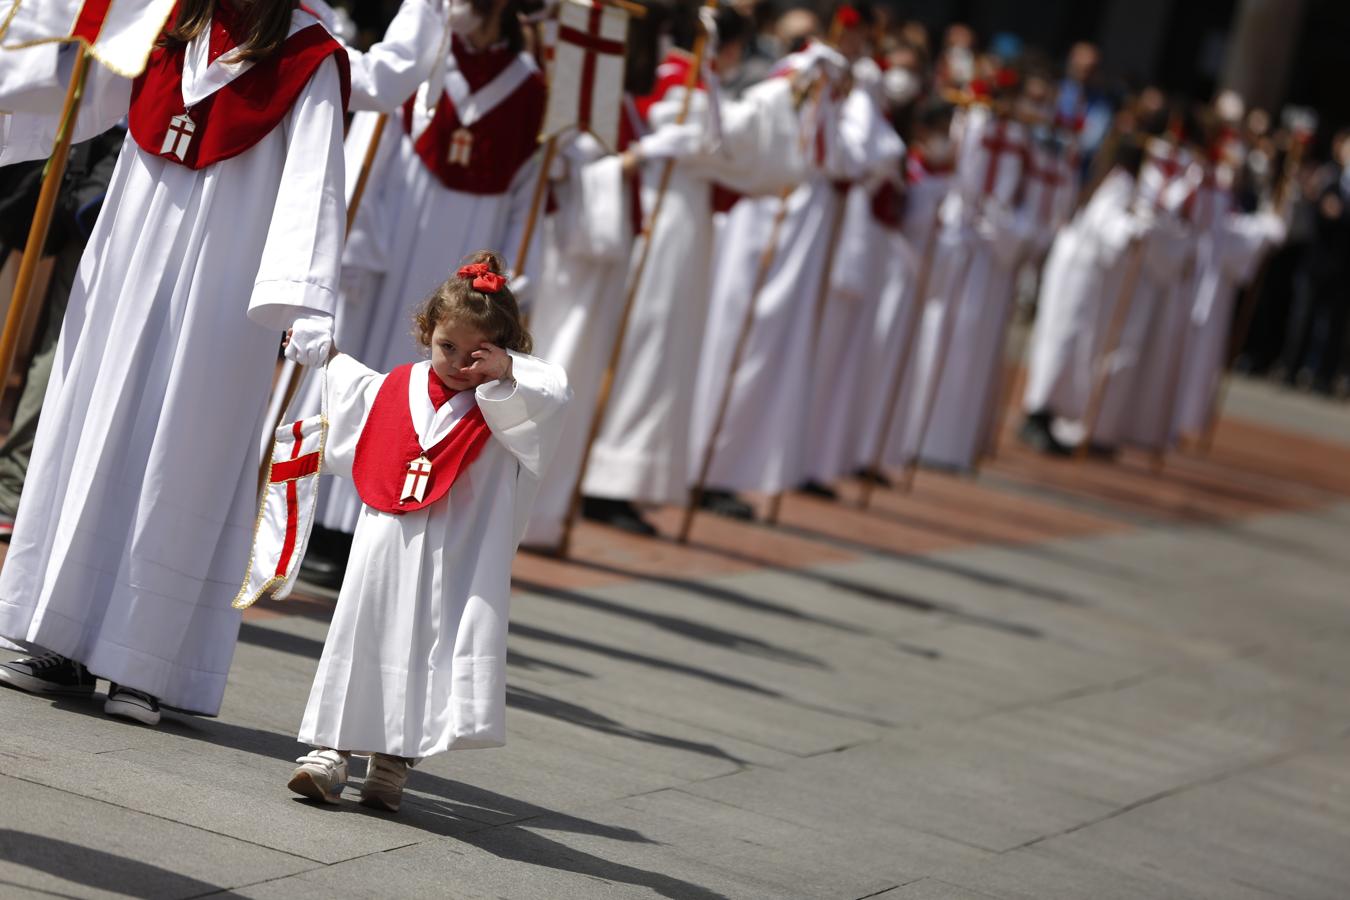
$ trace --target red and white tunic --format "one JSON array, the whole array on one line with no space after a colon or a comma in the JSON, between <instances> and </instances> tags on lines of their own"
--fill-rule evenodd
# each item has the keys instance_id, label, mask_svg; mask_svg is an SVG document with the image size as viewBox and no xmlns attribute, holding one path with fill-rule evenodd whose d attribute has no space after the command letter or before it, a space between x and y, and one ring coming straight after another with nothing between
<instances>
[{"instance_id":1,"label":"red and white tunic","mask_svg":"<svg viewBox=\"0 0 1350 900\"><path fill-rule=\"evenodd\" d=\"M156 695L166 704L208 714L219 712L240 616L230 607L249 555L257 504L257 447L279 334L300 313L330 311L335 303L343 236L342 147L345 59L307 11L294 12L289 37L276 56L250 64L230 61L239 34L223 1L210 28L185 47L157 49L136 87L94 66L75 139L101 132L129 113L132 124L73 288L11 548L0 578L0 637L73 656L101 676ZM0 149L2 161L49 154L55 118L7 118ZM165 146L172 119L188 111L193 121L192 137Z\"/></svg>"},{"instance_id":2,"label":"red and white tunic","mask_svg":"<svg viewBox=\"0 0 1350 900\"><path fill-rule=\"evenodd\" d=\"M319 746L421 758L444 750L500 746L505 740L506 639L512 559L530 513L541 474L553 455L570 393L562 369L533 357L512 353L514 383L496 381L450 396L425 361L382 375L341 354L328 365L330 427L324 470L353 479L364 500L345 577L298 739ZM420 501L406 502L411 464L424 457L430 462L430 483Z\"/></svg>"}]
</instances>

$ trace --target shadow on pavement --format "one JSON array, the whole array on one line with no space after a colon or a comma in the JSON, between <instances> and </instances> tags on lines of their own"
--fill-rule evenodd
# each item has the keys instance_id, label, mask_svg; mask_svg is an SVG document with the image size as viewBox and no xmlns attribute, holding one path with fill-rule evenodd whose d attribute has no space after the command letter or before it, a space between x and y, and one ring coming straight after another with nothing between
<instances>
[{"instance_id":1,"label":"shadow on pavement","mask_svg":"<svg viewBox=\"0 0 1350 900\"><path fill-rule=\"evenodd\" d=\"M233 898L240 896L213 884L188 877L164 868L85 845L11 829L0 828L0 860L99 890L138 896L164 896L187 897L209 894L214 897ZM0 887L11 886L51 896L66 897L71 895L0 880Z\"/></svg>"},{"instance_id":2,"label":"shadow on pavement","mask_svg":"<svg viewBox=\"0 0 1350 900\"><path fill-rule=\"evenodd\" d=\"M637 729L576 704L560 700L528 689L508 687L506 702L509 707L524 710L606 734L685 751L742 764L742 760L713 745ZM323 642L316 639L287 633L245 622L240 627L239 640L244 643L317 660L322 652Z\"/></svg>"}]
</instances>

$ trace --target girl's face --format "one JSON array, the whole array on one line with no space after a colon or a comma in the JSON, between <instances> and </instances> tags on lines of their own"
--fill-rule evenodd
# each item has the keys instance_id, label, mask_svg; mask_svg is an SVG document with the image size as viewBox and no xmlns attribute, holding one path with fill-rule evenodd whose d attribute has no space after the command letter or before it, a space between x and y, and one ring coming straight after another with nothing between
<instances>
[{"instance_id":1,"label":"girl's face","mask_svg":"<svg viewBox=\"0 0 1350 900\"><path fill-rule=\"evenodd\" d=\"M469 355L489 342L487 336L473 326L447 318L437 323L432 336L431 347L431 362L434 371L446 386L457 391L474 389L485 380L480 374L460 372L474 364L476 360Z\"/></svg>"}]
</instances>

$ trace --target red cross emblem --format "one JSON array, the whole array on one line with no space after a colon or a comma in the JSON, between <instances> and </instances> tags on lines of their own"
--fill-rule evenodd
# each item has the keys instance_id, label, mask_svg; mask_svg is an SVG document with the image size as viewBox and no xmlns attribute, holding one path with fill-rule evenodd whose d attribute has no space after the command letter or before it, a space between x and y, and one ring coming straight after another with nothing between
<instances>
[{"instance_id":1,"label":"red cross emblem","mask_svg":"<svg viewBox=\"0 0 1350 900\"><path fill-rule=\"evenodd\" d=\"M404 502L411 500L416 503L421 503L428 486L432 467L431 461L424 455L409 463L402 493L400 500Z\"/></svg>"},{"instance_id":2,"label":"red cross emblem","mask_svg":"<svg viewBox=\"0 0 1350 900\"><path fill-rule=\"evenodd\" d=\"M981 142L988 153L983 191L986 196L992 193L996 183L1000 157L1009 154L1020 156L1025 152L1021 142L1009 140L1007 136L1007 121L1000 118L996 123L992 134L985 137Z\"/></svg>"},{"instance_id":3,"label":"red cross emblem","mask_svg":"<svg viewBox=\"0 0 1350 900\"><path fill-rule=\"evenodd\" d=\"M172 155L177 157L180 161L184 161L196 128L195 124L186 112L171 118L166 133L160 152L161 155Z\"/></svg>"},{"instance_id":4,"label":"red cross emblem","mask_svg":"<svg viewBox=\"0 0 1350 900\"><path fill-rule=\"evenodd\" d=\"M467 167L470 163L473 140L473 134L466 128L459 128L452 134L446 161L452 165L462 165Z\"/></svg>"}]
</instances>

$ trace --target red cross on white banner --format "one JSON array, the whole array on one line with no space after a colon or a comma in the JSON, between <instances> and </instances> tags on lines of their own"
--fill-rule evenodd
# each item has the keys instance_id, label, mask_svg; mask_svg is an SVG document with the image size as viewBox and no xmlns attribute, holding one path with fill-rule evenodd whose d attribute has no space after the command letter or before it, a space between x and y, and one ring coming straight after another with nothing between
<instances>
[{"instance_id":1,"label":"red cross on white banner","mask_svg":"<svg viewBox=\"0 0 1350 900\"><path fill-rule=\"evenodd\" d=\"M1023 145L1018 141L1009 139L1007 132L1007 121L999 118L994 126L993 133L985 137L981 142L988 154L982 193L987 196L993 192L998 180L1000 161L1001 157L1011 154L1021 157L1025 151Z\"/></svg>"},{"instance_id":2,"label":"red cross on white banner","mask_svg":"<svg viewBox=\"0 0 1350 900\"><path fill-rule=\"evenodd\" d=\"M563 0L559 8L557 36L551 73L549 102L541 137L553 137L570 127L589 132L611 149L617 144L619 116L623 85L628 15L623 9L597 0Z\"/></svg>"}]
</instances>

